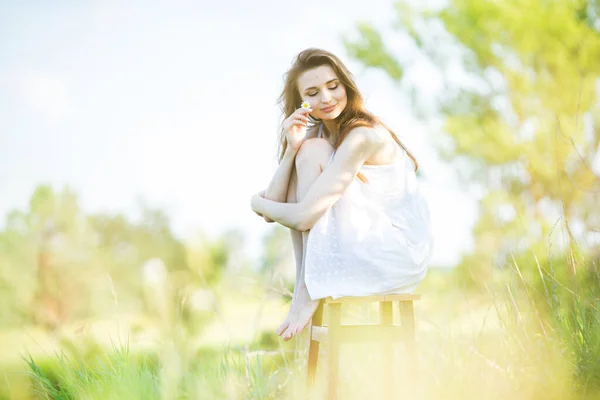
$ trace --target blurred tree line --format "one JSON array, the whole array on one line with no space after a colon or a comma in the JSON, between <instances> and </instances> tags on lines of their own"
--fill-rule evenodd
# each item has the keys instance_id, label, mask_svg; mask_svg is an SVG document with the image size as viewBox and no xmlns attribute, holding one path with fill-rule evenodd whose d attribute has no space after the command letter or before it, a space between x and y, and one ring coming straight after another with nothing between
<instances>
[{"instance_id":1,"label":"blurred tree line","mask_svg":"<svg viewBox=\"0 0 600 400\"><path fill-rule=\"evenodd\" d=\"M443 159L456 170L465 185L477 185L483 189L479 217L473 232L476 242L474 253L463 256L459 269L465 281L475 286L488 282L498 267L511 261L511 254L522 252L548 261L556 250L575 249L587 255L597 245L600 229L600 155L600 110L598 98L600 67L600 0L507 0L503 1L451 0L435 7L427 7L427 3L396 1L392 28L400 41L408 43L418 56L436 68L443 85L438 97L427 100L428 106L423 109L418 101L419 83L406 78L416 59L394 51L378 29L367 23L358 24L358 40L344 39L349 54L366 66L382 70L404 91L412 96L415 114L424 122L433 117L442 117L443 125L434 135L432 142ZM565 267L573 276L580 264L572 257Z\"/></svg>"},{"instance_id":2,"label":"blurred tree line","mask_svg":"<svg viewBox=\"0 0 600 400\"><path fill-rule=\"evenodd\" d=\"M180 304L196 290L205 290L215 284L228 269L243 268L249 263L240 253L243 235L234 229L213 240L200 233L187 244L173 234L167 215L162 211L143 206L136 222L120 213L86 215L79 206L76 194L68 189L57 191L48 186L38 186L32 195L27 209L23 211L14 210L7 215L4 228L0 233L0 329L34 323L52 330L73 319L104 315L115 312L115 306L122 312L141 312L152 314L151 305L144 301L144 280L155 279L144 275L143 265L149 260L160 259L167 269L168 282L177 298L172 300Z\"/></svg>"}]
</instances>

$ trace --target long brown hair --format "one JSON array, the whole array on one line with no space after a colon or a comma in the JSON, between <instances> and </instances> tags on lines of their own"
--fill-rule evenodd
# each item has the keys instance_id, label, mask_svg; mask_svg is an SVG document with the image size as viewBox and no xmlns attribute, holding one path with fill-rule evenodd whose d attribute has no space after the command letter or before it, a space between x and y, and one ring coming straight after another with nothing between
<instances>
[{"instance_id":1,"label":"long brown hair","mask_svg":"<svg viewBox=\"0 0 600 400\"><path fill-rule=\"evenodd\" d=\"M291 67L284 75L284 88L278 99L283 115L283 120L289 117L300 105L302 101L297 83L299 76L306 71L324 65L329 65L346 88L347 104L343 111L334 121L338 134L333 148L337 149L350 131L354 128L362 126L374 127L380 125L387 129L393 138L407 153L415 165L415 173L418 169L418 164L414 156L402 143L391 129L378 118L365 109L363 98L350 72L338 57L328 51L316 48L308 48L298 54ZM282 121L279 139L279 163L283 158L288 145ZM310 116L309 119L313 124L321 120ZM366 183L366 178L359 172L357 177Z\"/></svg>"}]
</instances>

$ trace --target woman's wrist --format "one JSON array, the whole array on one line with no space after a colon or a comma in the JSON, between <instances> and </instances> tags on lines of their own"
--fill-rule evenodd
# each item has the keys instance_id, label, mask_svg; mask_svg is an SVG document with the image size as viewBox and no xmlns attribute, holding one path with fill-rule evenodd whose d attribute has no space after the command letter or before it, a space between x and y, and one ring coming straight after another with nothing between
<instances>
[{"instance_id":1,"label":"woman's wrist","mask_svg":"<svg viewBox=\"0 0 600 400\"><path fill-rule=\"evenodd\" d=\"M296 155L298 151L297 149L293 149L289 146L285 149L284 157L288 157L295 158Z\"/></svg>"}]
</instances>

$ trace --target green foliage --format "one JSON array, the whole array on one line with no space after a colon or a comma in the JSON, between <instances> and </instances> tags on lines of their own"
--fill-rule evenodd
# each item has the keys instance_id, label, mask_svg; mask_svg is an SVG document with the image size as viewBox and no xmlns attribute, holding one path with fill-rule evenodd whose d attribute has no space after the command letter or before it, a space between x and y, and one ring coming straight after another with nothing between
<instances>
[{"instance_id":1,"label":"green foliage","mask_svg":"<svg viewBox=\"0 0 600 400\"><path fill-rule=\"evenodd\" d=\"M361 41L358 43L353 43L347 40L343 40L350 55L363 61L368 66L382 69L394 79L400 79L403 74L402 69L397 61L393 57L389 56L380 34L367 23L360 23L357 27L361 35Z\"/></svg>"},{"instance_id":2,"label":"green foliage","mask_svg":"<svg viewBox=\"0 0 600 400\"><path fill-rule=\"evenodd\" d=\"M30 355L26 361L29 367L35 392L42 398L61 400L82 399L132 399L136 398L153 399L160 399L160 388L157 377L158 373L156 364L149 357L132 357L126 347L121 347L111 353L99 354L95 360L72 359L64 354L59 355L43 366L36 363Z\"/></svg>"},{"instance_id":3,"label":"green foliage","mask_svg":"<svg viewBox=\"0 0 600 400\"><path fill-rule=\"evenodd\" d=\"M225 347L221 352L210 348L200 348L187 365L186 370L175 371L175 374L165 373L166 364L159 354L131 353L126 345L114 347L111 352L97 352L93 358L83 358L61 354L43 362L37 362L30 356L25 359L32 379L33 390L39 398L67 400L76 399L184 399L215 398L258 399L278 399L286 396L282 383L289 379L290 371L286 371L286 362L280 353L276 352L272 355L262 355L256 352L250 353L246 350L233 347ZM176 380L174 385L168 382L169 378Z\"/></svg>"},{"instance_id":4,"label":"green foliage","mask_svg":"<svg viewBox=\"0 0 600 400\"><path fill-rule=\"evenodd\" d=\"M600 141L600 113L597 83L600 73L600 15L597 1L571 0L567 1L521 0L496 1L452 0L441 7L433 8L407 1L397 1L394 28L403 38L412 40L416 51L438 68L444 81L444 92L428 103L433 105L432 111L444 117L444 129L432 143L437 146L440 155L461 173L461 178L471 184L479 184L485 191L480 206L480 218L475 227L476 252L465 256L461 263L465 281L478 288L491 277L492 269L503 264L510 252L543 244L560 217L565 230L576 224L581 228L569 240L585 241L587 233L599 227L600 211L596 204L600 181L591 163L597 158ZM357 27L361 37L356 43L345 41L348 52L367 66L380 67L394 80L402 80L403 76L391 71L382 60L397 60L398 70L410 68L409 62L394 54L374 27L359 23Z\"/></svg>"},{"instance_id":5,"label":"green foliage","mask_svg":"<svg viewBox=\"0 0 600 400\"><path fill-rule=\"evenodd\" d=\"M598 310L598 280L593 263L579 268L576 276L551 271L565 271L570 261L583 262L579 254L557 255L550 260L537 259L530 254L516 254L509 265L487 286L489 297L478 293L466 293L454 284L451 271L433 271L439 285L422 289L424 297L417 305L418 349L421 360L420 381L409 382L421 392L423 399L445 398L528 399L568 399L579 400L596 398L600 393L597 359L600 355L600 314ZM207 348L193 340L195 336L178 334L182 323L177 315L173 320L165 321L159 346L144 353L129 352L126 345L110 350L94 347L89 351L70 351L46 360L27 359L35 386L43 398L141 398L220 398L253 399L304 398L305 340L283 342L271 331L257 331L252 342L239 346L228 344ZM366 398L382 387L380 342L362 345L354 344L342 348L340 376L344 398L355 399ZM343 318L346 324L372 317L358 308L346 309ZM317 382L326 385L327 346L323 347ZM405 376L403 346L396 349L398 380ZM464 330L464 323L474 326Z\"/></svg>"},{"instance_id":6,"label":"green foliage","mask_svg":"<svg viewBox=\"0 0 600 400\"><path fill-rule=\"evenodd\" d=\"M141 267L147 260L158 259L164 263L173 291L173 300L177 302L199 290L215 282L225 269L232 246L223 238L185 245L172 231L167 215L163 211L142 207L138 220L134 221L122 214L104 214L86 215L80 207L75 194L68 189L58 192L47 186L40 186L33 193L27 210L10 212L7 216L4 230L0 231L0 311L3 328L30 323L40 324L52 330L74 319L112 314L117 304L121 312L136 311L147 307L145 283Z\"/></svg>"},{"instance_id":7,"label":"green foliage","mask_svg":"<svg viewBox=\"0 0 600 400\"><path fill-rule=\"evenodd\" d=\"M597 361L600 357L600 277L597 269L598 257L588 260L575 248L550 257L530 249L521 253L512 255L504 270L485 286L498 299L497 303L510 344L522 348L524 353L518 357L530 356L531 347L539 348L538 362L543 366L545 357L550 350L559 357L552 362L562 364L560 376L576 391L571 395L575 398L586 398L600 394L600 365Z\"/></svg>"}]
</instances>

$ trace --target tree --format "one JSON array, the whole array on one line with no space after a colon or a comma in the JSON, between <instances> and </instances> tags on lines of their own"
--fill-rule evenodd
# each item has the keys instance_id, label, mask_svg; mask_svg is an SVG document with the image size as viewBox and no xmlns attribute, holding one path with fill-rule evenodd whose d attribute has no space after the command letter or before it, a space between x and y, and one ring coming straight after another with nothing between
<instances>
[{"instance_id":1,"label":"tree","mask_svg":"<svg viewBox=\"0 0 600 400\"><path fill-rule=\"evenodd\" d=\"M543 248L554 226L560 219L567 233L566 247L573 239L583 244L590 233L600 228L600 210L598 206L600 182L592 164L598 159L600 139L600 109L598 105L598 79L600 71L600 1L507 0L503 1L451 0L443 7L426 9L413 7L406 1L397 1L395 30L404 38L409 38L419 53L439 68L445 83L444 93L434 101L434 111L444 118L443 132L433 142L444 159L459 170L463 179L485 188L480 217L475 227L476 252L465 257L461 264L470 271L473 281L486 281L495 266L501 264L509 253L529 246ZM401 83L409 62L394 55L376 29L368 24L359 24L359 41L345 40L347 52L366 65L384 70L394 80ZM457 72L466 72L462 79Z\"/></svg>"},{"instance_id":2,"label":"tree","mask_svg":"<svg viewBox=\"0 0 600 400\"><path fill-rule=\"evenodd\" d=\"M185 247L171 230L168 218L163 211L143 208L140 221L135 224L122 214L113 215L99 214L88 217L79 206L76 194L67 188L59 192L43 185L36 188L31 197L28 209L24 211L14 210L7 215L5 229L0 232L0 312L3 326L33 322L53 330L72 318L100 314L112 310L113 291L119 294L121 309L137 308L141 302L140 266L144 261L156 257L164 261L170 272L188 273Z\"/></svg>"}]
</instances>

